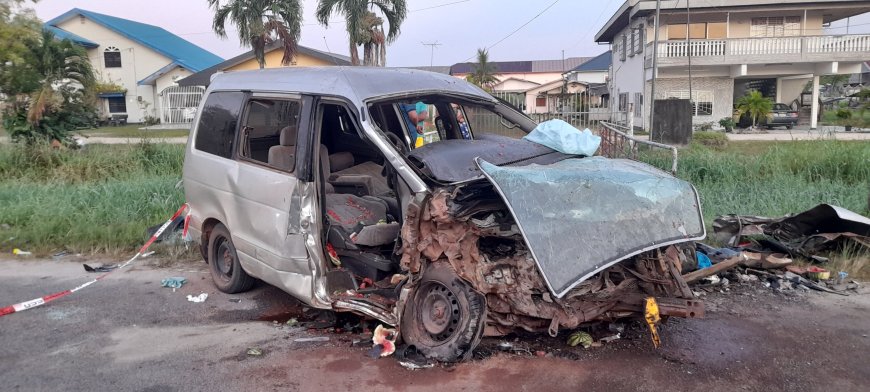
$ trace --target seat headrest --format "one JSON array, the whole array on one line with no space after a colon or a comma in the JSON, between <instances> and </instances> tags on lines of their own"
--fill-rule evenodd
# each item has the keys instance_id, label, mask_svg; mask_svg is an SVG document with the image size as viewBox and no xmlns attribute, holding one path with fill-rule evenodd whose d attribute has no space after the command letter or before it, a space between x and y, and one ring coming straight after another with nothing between
<instances>
[{"instance_id":1,"label":"seat headrest","mask_svg":"<svg viewBox=\"0 0 870 392\"><path fill-rule=\"evenodd\" d=\"M354 166L355 162L353 155L349 152L338 152L340 153L331 154L329 157L331 169L331 172L337 172Z\"/></svg>"},{"instance_id":2,"label":"seat headrest","mask_svg":"<svg viewBox=\"0 0 870 392\"><path fill-rule=\"evenodd\" d=\"M297 134L297 125L290 125L292 126L287 126L282 129L281 128L279 140L280 145L285 146L293 146L296 144Z\"/></svg>"}]
</instances>

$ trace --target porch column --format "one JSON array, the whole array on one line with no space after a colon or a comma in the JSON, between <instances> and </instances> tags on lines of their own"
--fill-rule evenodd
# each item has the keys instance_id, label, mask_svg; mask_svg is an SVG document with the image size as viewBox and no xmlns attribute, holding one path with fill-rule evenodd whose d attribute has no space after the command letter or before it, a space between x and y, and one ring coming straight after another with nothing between
<instances>
[{"instance_id":1,"label":"porch column","mask_svg":"<svg viewBox=\"0 0 870 392\"><path fill-rule=\"evenodd\" d=\"M813 77L812 98L811 109L811 129L817 129L818 124L819 106L819 91L820 77L818 74L814 74Z\"/></svg>"},{"instance_id":2,"label":"porch column","mask_svg":"<svg viewBox=\"0 0 870 392\"><path fill-rule=\"evenodd\" d=\"M782 78L777 78L776 81L776 102L778 103L783 102L782 99L782 88L783 82Z\"/></svg>"}]
</instances>

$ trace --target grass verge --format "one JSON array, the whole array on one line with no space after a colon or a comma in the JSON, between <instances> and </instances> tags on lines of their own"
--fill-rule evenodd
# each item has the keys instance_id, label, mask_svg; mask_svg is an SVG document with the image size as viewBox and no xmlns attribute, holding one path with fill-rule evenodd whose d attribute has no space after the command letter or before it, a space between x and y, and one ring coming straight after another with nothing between
<instances>
[{"instance_id":1,"label":"grass verge","mask_svg":"<svg viewBox=\"0 0 870 392\"><path fill-rule=\"evenodd\" d=\"M129 145L94 145L78 151L57 151L44 146L26 147L11 145L0 145L0 251L7 252L15 247L44 254L66 249L73 252L114 252L133 249L145 240L145 228L161 223L183 203L183 191L175 186L179 182L183 157L183 146L143 142Z\"/></svg>"},{"instance_id":2,"label":"grass verge","mask_svg":"<svg viewBox=\"0 0 870 392\"><path fill-rule=\"evenodd\" d=\"M106 137L129 138L148 138L155 139L181 137L187 137L189 133L189 129L164 129L140 130L142 124L130 124L122 126L109 126L91 129L81 130L76 133L89 137Z\"/></svg>"}]
</instances>

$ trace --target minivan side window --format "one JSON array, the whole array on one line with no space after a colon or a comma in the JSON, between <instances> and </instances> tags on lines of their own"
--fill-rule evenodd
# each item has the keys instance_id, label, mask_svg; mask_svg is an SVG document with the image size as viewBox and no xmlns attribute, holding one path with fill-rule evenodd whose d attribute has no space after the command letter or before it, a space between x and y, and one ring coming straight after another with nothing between
<instances>
[{"instance_id":1,"label":"minivan side window","mask_svg":"<svg viewBox=\"0 0 870 392\"><path fill-rule=\"evenodd\" d=\"M241 129L241 142L239 146L239 156L244 159L272 166L282 170L292 171L295 156L296 138L301 110L301 102L297 100L260 98L255 98L248 101L245 121Z\"/></svg>"},{"instance_id":2,"label":"minivan side window","mask_svg":"<svg viewBox=\"0 0 870 392\"><path fill-rule=\"evenodd\" d=\"M240 110L244 101L246 93L241 92L212 92L208 96L202 110L195 140L195 149L226 158L232 158L233 148Z\"/></svg>"}]
</instances>

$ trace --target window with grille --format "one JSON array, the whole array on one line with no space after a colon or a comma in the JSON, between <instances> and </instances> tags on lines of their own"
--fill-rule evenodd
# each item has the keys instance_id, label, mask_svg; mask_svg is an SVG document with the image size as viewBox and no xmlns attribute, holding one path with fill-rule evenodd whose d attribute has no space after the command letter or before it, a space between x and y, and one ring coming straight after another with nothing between
<instances>
[{"instance_id":1,"label":"window with grille","mask_svg":"<svg viewBox=\"0 0 870 392\"><path fill-rule=\"evenodd\" d=\"M626 35L622 35L620 41L621 41L619 46L620 46L619 50L620 58L621 62L626 60L626 53L627 39Z\"/></svg>"},{"instance_id":2,"label":"window with grille","mask_svg":"<svg viewBox=\"0 0 870 392\"><path fill-rule=\"evenodd\" d=\"M692 93L691 105L692 103L693 116L709 116L713 115L714 99L714 95L712 91L698 90L693 90ZM660 97L662 99L676 98L677 99L688 99L690 98L688 90L673 90L668 92L663 93Z\"/></svg>"},{"instance_id":3,"label":"window with grille","mask_svg":"<svg viewBox=\"0 0 870 392\"><path fill-rule=\"evenodd\" d=\"M125 97L114 97L110 98L107 98L109 113L126 113L126 102Z\"/></svg>"},{"instance_id":4,"label":"window with grille","mask_svg":"<svg viewBox=\"0 0 870 392\"><path fill-rule=\"evenodd\" d=\"M636 30L637 38L637 46L635 52L636 54L640 54L643 53L644 41L644 29L645 29L644 25L640 25Z\"/></svg>"},{"instance_id":5,"label":"window with grille","mask_svg":"<svg viewBox=\"0 0 870 392\"><path fill-rule=\"evenodd\" d=\"M643 99L643 94L641 93L635 93L634 98L634 116L637 117L641 117L642 115Z\"/></svg>"},{"instance_id":6,"label":"window with grille","mask_svg":"<svg viewBox=\"0 0 870 392\"><path fill-rule=\"evenodd\" d=\"M628 103L628 93L620 93L618 97L618 111L623 112L623 111L627 111Z\"/></svg>"},{"instance_id":7,"label":"window with grille","mask_svg":"<svg viewBox=\"0 0 870 392\"><path fill-rule=\"evenodd\" d=\"M750 29L750 37L768 37L799 36L801 33L801 17L795 16L790 17L764 17L752 18Z\"/></svg>"},{"instance_id":8,"label":"window with grille","mask_svg":"<svg viewBox=\"0 0 870 392\"><path fill-rule=\"evenodd\" d=\"M120 49L111 46L106 48L104 52L104 64L106 68L119 68L122 66Z\"/></svg>"}]
</instances>

